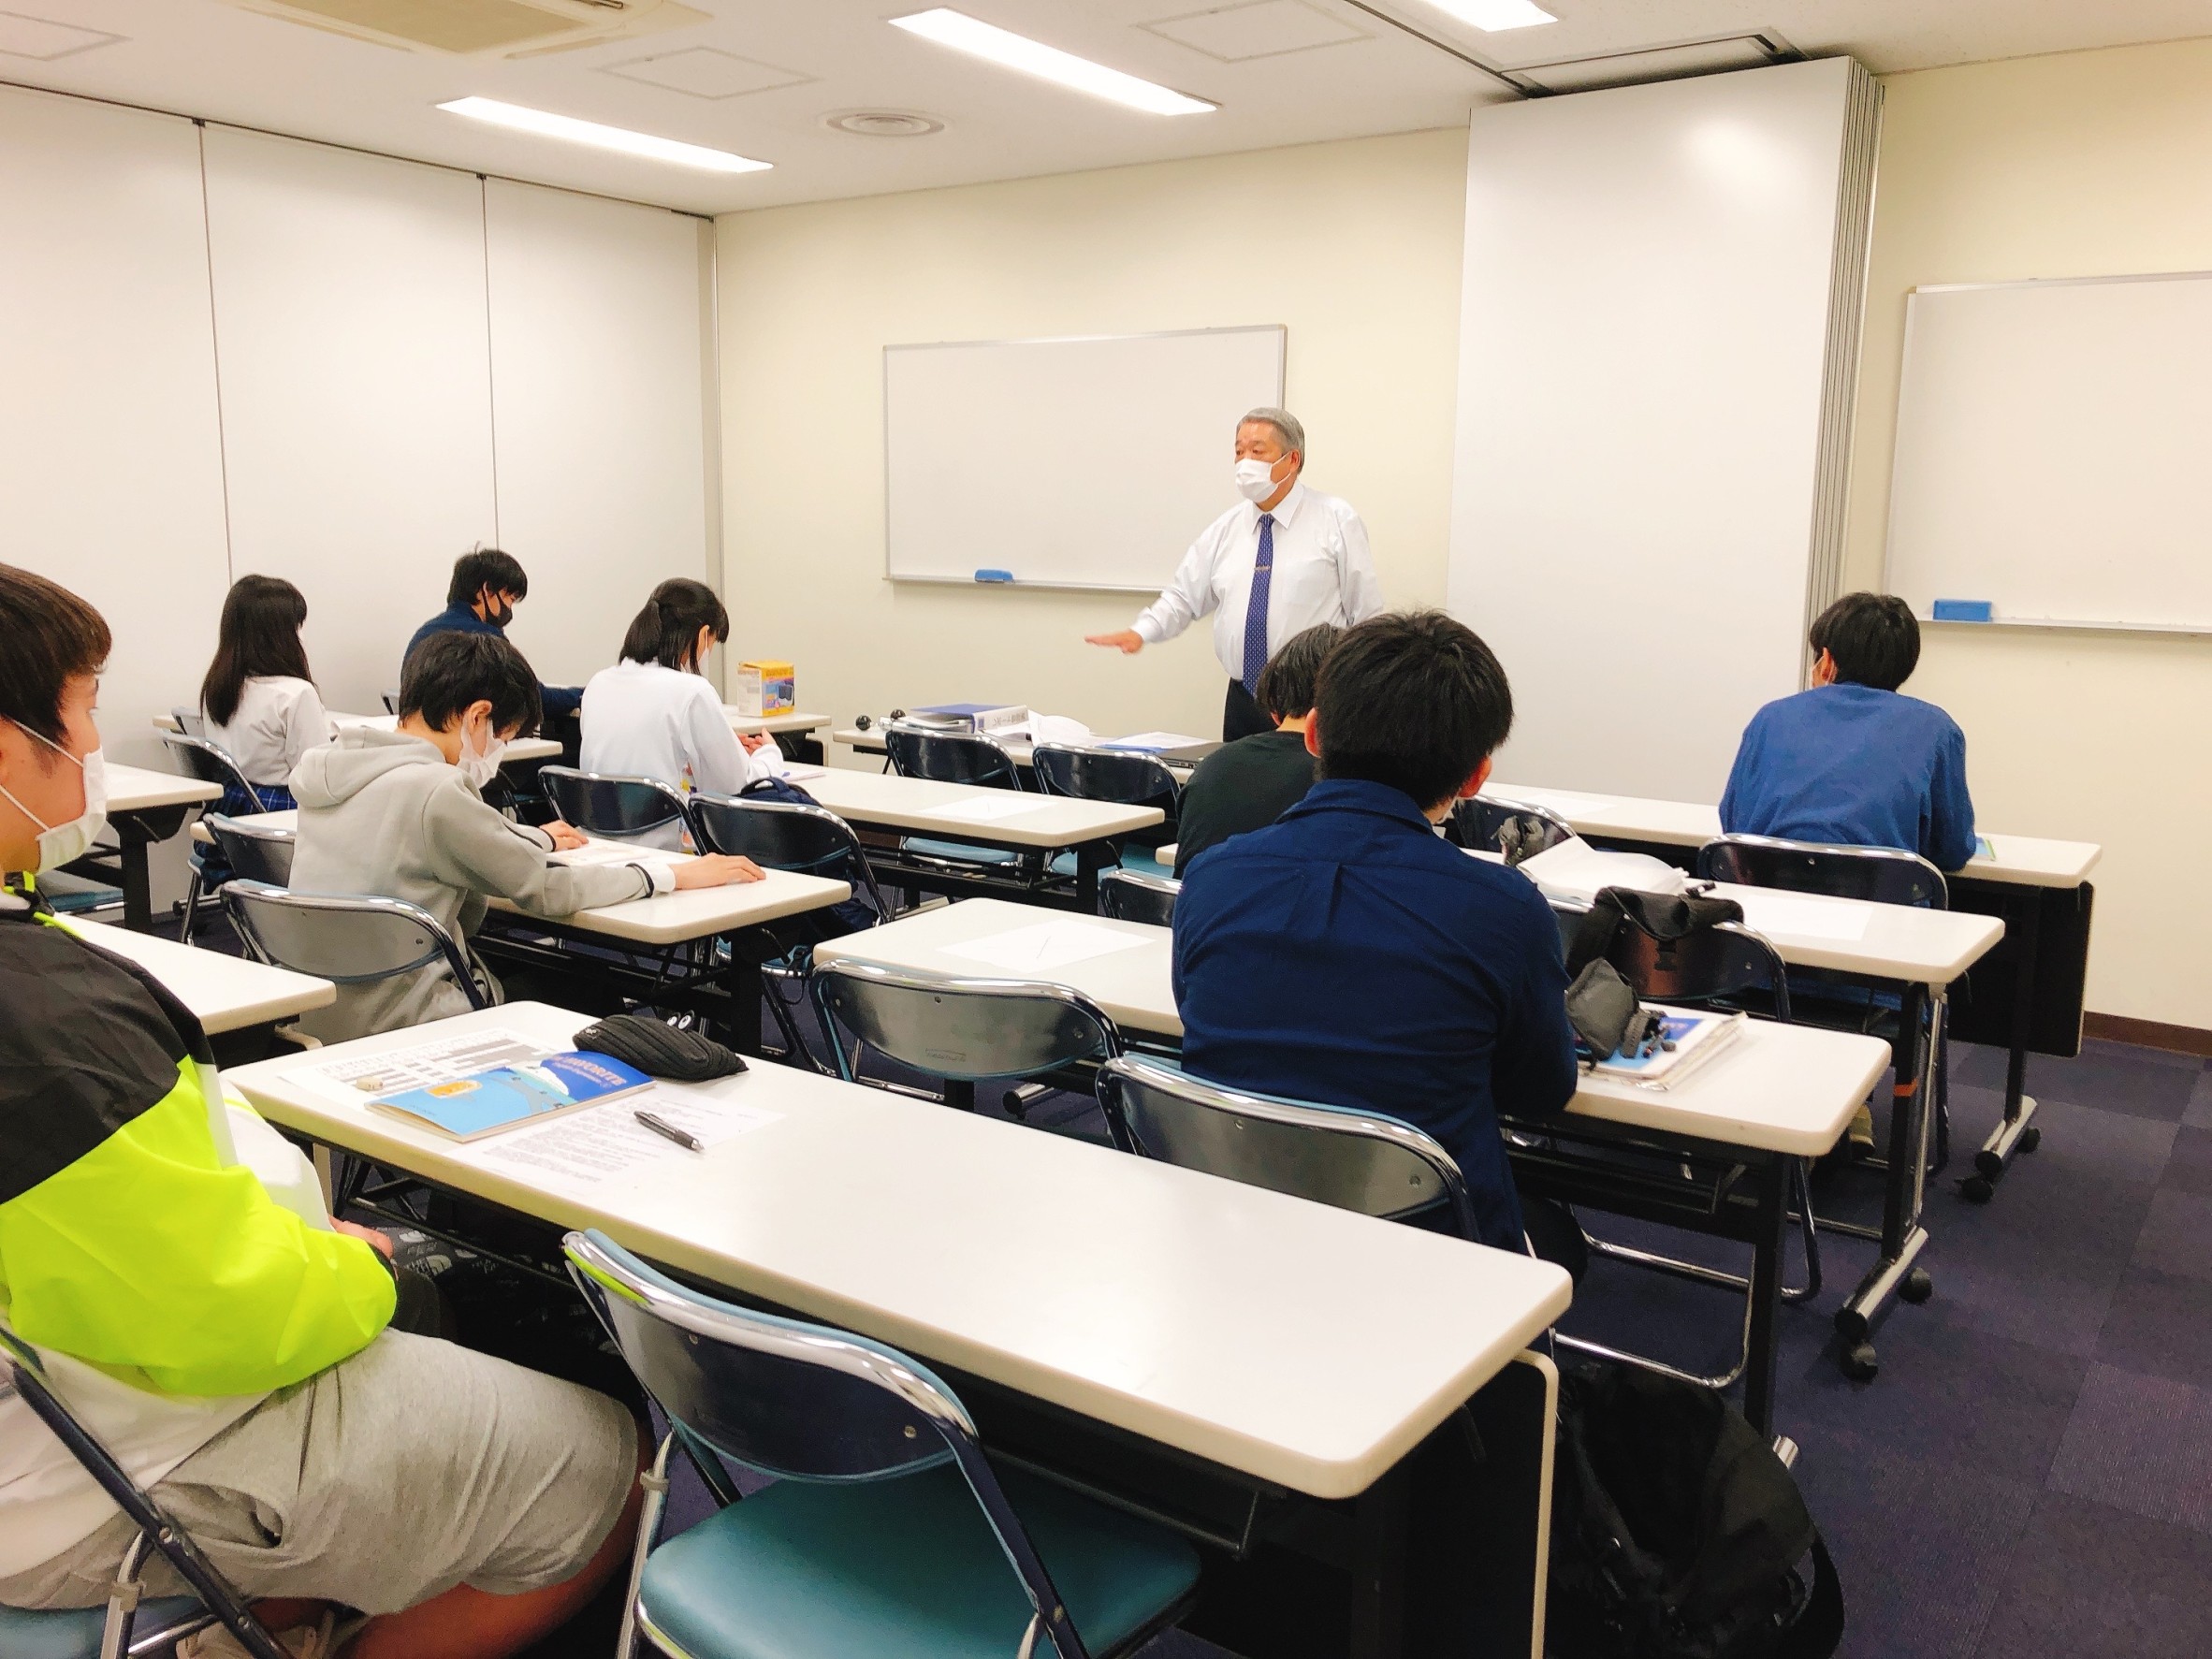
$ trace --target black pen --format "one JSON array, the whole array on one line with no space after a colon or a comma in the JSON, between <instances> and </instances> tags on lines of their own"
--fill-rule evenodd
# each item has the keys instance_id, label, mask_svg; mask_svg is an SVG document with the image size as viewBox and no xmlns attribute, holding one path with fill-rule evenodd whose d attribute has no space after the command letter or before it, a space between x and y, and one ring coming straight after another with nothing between
<instances>
[{"instance_id":1,"label":"black pen","mask_svg":"<svg viewBox=\"0 0 2212 1659\"><path fill-rule=\"evenodd\" d=\"M644 1110L633 1110L633 1115L638 1123L651 1131L693 1152L703 1153L707 1149L703 1142L688 1132Z\"/></svg>"}]
</instances>

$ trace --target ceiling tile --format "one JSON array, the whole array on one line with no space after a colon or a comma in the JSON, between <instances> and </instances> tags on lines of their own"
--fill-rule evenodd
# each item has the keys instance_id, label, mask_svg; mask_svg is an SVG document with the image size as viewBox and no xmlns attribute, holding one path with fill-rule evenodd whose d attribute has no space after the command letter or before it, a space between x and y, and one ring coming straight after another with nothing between
<instances>
[{"instance_id":1,"label":"ceiling tile","mask_svg":"<svg viewBox=\"0 0 2212 1659\"><path fill-rule=\"evenodd\" d=\"M44 61L55 60L122 40L118 35L11 12L0 11L0 54Z\"/></svg>"},{"instance_id":2,"label":"ceiling tile","mask_svg":"<svg viewBox=\"0 0 2212 1659\"><path fill-rule=\"evenodd\" d=\"M816 78L801 72L781 68L709 47L695 47L603 67L604 72L706 99L716 100L809 82Z\"/></svg>"},{"instance_id":3,"label":"ceiling tile","mask_svg":"<svg viewBox=\"0 0 2212 1659\"><path fill-rule=\"evenodd\" d=\"M1247 0L1247 3L1142 23L1141 27L1224 62L1240 62L1368 38L1366 33L1301 0Z\"/></svg>"}]
</instances>

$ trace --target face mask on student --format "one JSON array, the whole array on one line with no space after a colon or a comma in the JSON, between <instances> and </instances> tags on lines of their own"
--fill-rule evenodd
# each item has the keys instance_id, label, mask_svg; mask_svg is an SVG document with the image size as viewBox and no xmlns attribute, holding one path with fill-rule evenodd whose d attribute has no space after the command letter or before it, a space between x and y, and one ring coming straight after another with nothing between
<instances>
[{"instance_id":1,"label":"face mask on student","mask_svg":"<svg viewBox=\"0 0 2212 1659\"><path fill-rule=\"evenodd\" d=\"M1265 501L1281 488L1281 483L1273 477L1273 467L1279 463L1248 458L1237 460L1234 471L1236 488L1244 498L1256 503Z\"/></svg>"},{"instance_id":2,"label":"face mask on student","mask_svg":"<svg viewBox=\"0 0 2212 1659\"><path fill-rule=\"evenodd\" d=\"M475 749L464 730L460 752L455 764L465 781L479 792L498 774L507 744L505 740L488 735L486 747L481 749ZM489 734L488 722L485 730Z\"/></svg>"},{"instance_id":3,"label":"face mask on student","mask_svg":"<svg viewBox=\"0 0 2212 1659\"><path fill-rule=\"evenodd\" d=\"M104 756L97 748L80 760L35 730L18 726L29 735L80 767L83 774L84 809L77 818L50 827L2 786L0 797L4 797L37 828L37 870L41 873L62 867L85 855L107 827Z\"/></svg>"},{"instance_id":4,"label":"face mask on student","mask_svg":"<svg viewBox=\"0 0 2212 1659\"><path fill-rule=\"evenodd\" d=\"M488 592L485 597L485 618L493 625L503 629L513 621L515 615L515 606L511 604L502 604L501 596Z\"/></svg>"}]
</instances>

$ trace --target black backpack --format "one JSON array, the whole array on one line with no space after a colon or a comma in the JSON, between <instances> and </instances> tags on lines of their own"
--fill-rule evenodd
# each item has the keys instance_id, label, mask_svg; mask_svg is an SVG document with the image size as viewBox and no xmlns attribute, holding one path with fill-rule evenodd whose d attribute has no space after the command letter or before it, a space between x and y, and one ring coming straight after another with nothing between
<instances>
[{"instance_id":1,"label":"black backpack","mask_svg":"<svg viewBox=\"0 0 2212 1659\"><path fill-rule=\"evenodd\" d=\"M1829 1556L1787 1468L1744 1417L1711 1390L1611 1361L1563 1365L1550 1548L1547 1650L1564 1659L1827 1659L1841 1641L1844 1621L1842 1596ZM1809 1591L1797 1567L1810 1550L1814 1577Z\"/></svg>"}]
</instances>

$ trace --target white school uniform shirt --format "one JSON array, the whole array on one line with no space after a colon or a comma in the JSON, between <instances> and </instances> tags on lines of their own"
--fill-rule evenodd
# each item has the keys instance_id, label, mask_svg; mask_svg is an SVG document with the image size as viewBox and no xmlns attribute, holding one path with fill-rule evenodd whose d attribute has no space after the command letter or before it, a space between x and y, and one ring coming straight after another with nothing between
<instances>
[{"instance_id":1,"label":"white school uniform shirt","mask_svg":"<svg viewBox=\"0 0 2212 1659\"><path fill-rule=\"evenodd\" d=\"M627 660L594 676L585 688L582 700L580 762L584 771L618 776L653 778L684 792L737 794L750 782L779 774L780 754L773 743L757 754L749 753L736 738L717 691L703 676Z\"/></svg>"},{"instance_id":2,"label":"white school uniform shirt","mask_svg":"<svg viewBox=\"0 0 2212 1659\"><path fill-rule=\"evenodd\" d=\"M242 685L239 705L228 723L219 726L210 719L205 735L229 753L250 782L262 787L284 787L302 754L334 740L337 730L312 681L289 676L249 677Z\"/></svg>"},{"instance_id":3,"label":"white school uniform shirt","mask_svg":"<svg viewBox=\"0 0 2212 1659\"><path fill-rule=\"evenodd\" d=\"M1271 514L1275 522L1267 635L1269 656L1302 630L1327 622L1346 628L1381 612L1384 605L1362 520L1344 500L1308 489L1301 479ZM1151 645L1174 637L1197 618L1212 614L1215 654L1231 679L1243 679L1246 618L1257 560L1260 508L1245 501L1215 520L1192 543L1166 589L1136 620L1133 629Z\"/></svg>"}]
</instances>

